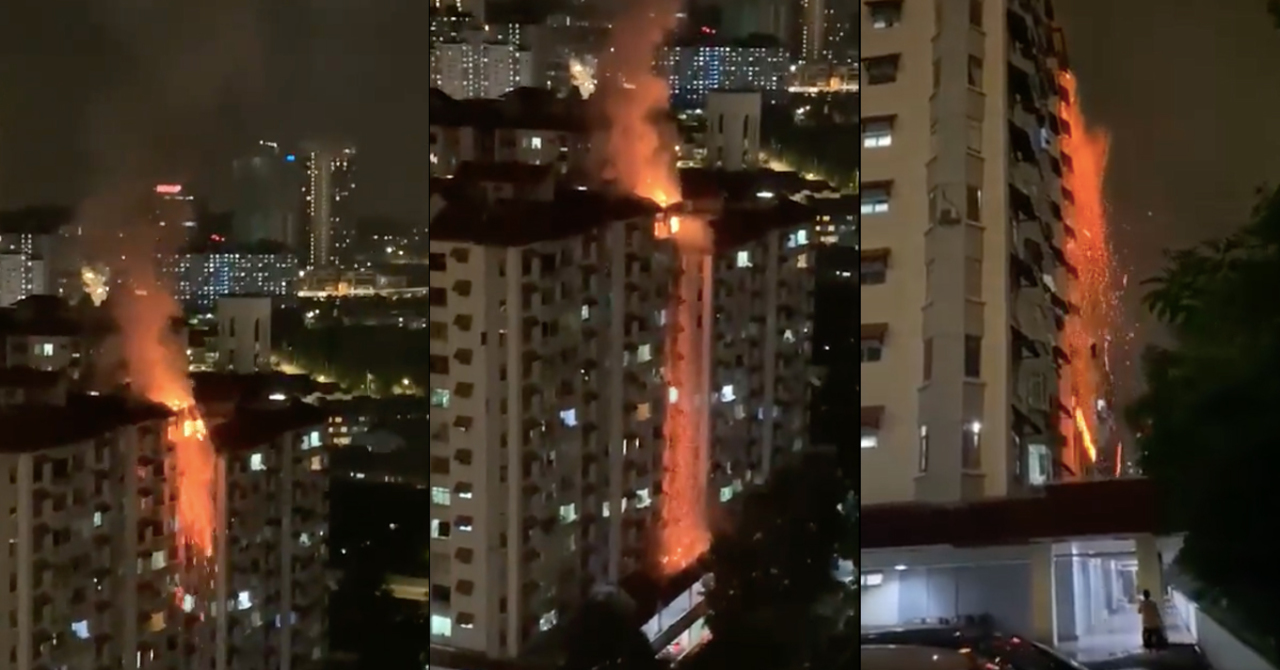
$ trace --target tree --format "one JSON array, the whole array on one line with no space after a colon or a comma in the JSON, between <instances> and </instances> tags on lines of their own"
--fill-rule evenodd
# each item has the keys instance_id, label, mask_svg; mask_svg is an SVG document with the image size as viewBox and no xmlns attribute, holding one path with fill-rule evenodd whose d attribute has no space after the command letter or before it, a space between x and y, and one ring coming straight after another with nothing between
<instances>
[{"instance_id":1,"label":"tree","mask_svg":"<svg viewBox=\"0 0 1280 670\"><path fill-rule=\"evenodd\" d=\"M832 575L838 546L848 532L848 518L839 509L847 488L828 454L816 454L778 469L765 487L748 493L744 499L739 525L730 532L716 535L709 556L714 582L707 592L708 622L713 636L695 667L743 667L780 668L805 667L834 631L835 620L828 608L838 607L842 587Z\"/></svg>"},{"instance_id":2,"label":"tree","mask_svg":"<svg viewBox=\"0 0 1280 670\"><path fill-rule=\"evenodd\" d=\"M1128 419L1139 436L1137 442L1142 470L1155 483L1174 523L1188 532L1179 561L1207 590L1206 596L1223 600L1279 652L1280 630L1280 579L1269 551L1259 546L1259 540L1270 537L1273 527L1266 511L1280 505L1280 487L1274 486L1274 474L1280 466L1280 414L1274 410L1280 394L1280 303L1273 294L1280 282L1280 190L1264 195L1250 223L1237 233L1200 246L1170 254L1164 272L1147 283L1153 288L1145 297L1146 307L1168 327L1174 340L1170 346L1148 348L1142 360L1147 390L1129 409Z\"/></svg>"},{"instance_id":3,"label":"tree","mask_svg":"<svg viewBox=\"0 0 1280 670\"><path fill-rule=\"evenodd\" d=\"M359 655L359 670L416 670L423 667L429 654L429 626L426 612L421 604L395 598L386 587L387 572L380 557L386 553L372 547L363 555L347 563L339 588L331 597L331 629L334 633L334 644Z\"/></svg>"}]
</instances>

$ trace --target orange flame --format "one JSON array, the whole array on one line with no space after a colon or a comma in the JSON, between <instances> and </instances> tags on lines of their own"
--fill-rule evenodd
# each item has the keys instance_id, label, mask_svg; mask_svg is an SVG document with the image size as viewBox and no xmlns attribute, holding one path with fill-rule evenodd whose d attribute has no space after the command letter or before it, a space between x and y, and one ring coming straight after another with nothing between
<instances>
[{"instance_id":1,"label":"orange flame","mask_svg":"<svg viewBox=\"0 0 1280 670\"><path fill-rule=\"evenodd\" d=\"M710 231L705 222L694 216L669 216L655 222L655 236L675 240L681 268L675 279L668 316L664 378L670 387L663 428L666 444L659 512L658 565L665 575L681 572L707 550L711 542L706 520L706 448L703 428L707 419L705 401L708 391L704 377L699 321L704 259L709 250ZM603 176L629 193L652 200L664 209L682 200L679 177L675 167L676 132L667 119L669 92L666 82L652 71L656 54L678 23L679 0L638 0L631 3L610 31L609 46L600 59L601 79L611 78L613 85L603 91L603 102L609 125Z\"/></svg>"},{"instance_id":2,"label":"orange flame","mask_svg":"<svg viewBox=\"0 0 1280 670\"><path fill-rule=\"evenodd\" d=\"M1107 384L1105 360L1109 335L1115 323L1118 307L1103 188L1110 142L1107 134L1090 128L1078 103L1077 81L1070 72L1061 72L1058 81L1066 96L1061 100L1059 114L1069 127L1062 135L1064 202L1066 219L1074 234L1069 236L1064 250L1068 262L1078 271L1078 277L1069 282L1068 299L1075 308L1066 320L1062 344L1071 362L1063 379L1060 397L1073 399L1073 418L1064 429L1065 435L1075 434L1074 444L1084 451L1089 463L1096 462L1097 452L1090 420ZM1078 454L1068 454L1075 461Z\"/></svg>"}]
</instances>

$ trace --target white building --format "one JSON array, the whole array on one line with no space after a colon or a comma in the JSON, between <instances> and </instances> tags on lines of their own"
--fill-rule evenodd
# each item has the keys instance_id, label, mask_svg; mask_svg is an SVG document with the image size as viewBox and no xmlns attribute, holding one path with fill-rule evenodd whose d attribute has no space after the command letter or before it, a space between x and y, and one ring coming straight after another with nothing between
<instances>
[{"instance_id":1,"label":"white building","mask_svg":"<svg viewBox=\"0 0 1280 670\"><path fill-rule=\"evenodd\" d=\"M672 97L687 104L701 104L708 92L718 90L751 90L774 96L785 93L791 60L785 48L778 45L736 43L732 44L704 44L667 47L659 55L659 65L667 74Z\"/></svg>"},{"instance_id":2,"label":"white building","mask_svg":"<svg viewBox=\"0 0 1280 670\"><path fill-rule=\"evenodd\" d=\"M242 249L206 250L182 254L167 260L165 271L174 289L174 298L191 307L208 310L222 297L249 294L272 296L279 300L290 300L294 297L299 275L299 268L296 256L283 250L246 248Z\"/></svg>"},{"instance_id":3,"label":"white building","mask_svg":"<svg viewBox=\"0 0 1280 670\"><path fill-rule=\"evenodd\" d=\"M862 503L867 504L916 500L942 502L1005 495L1035 483L1039 465L1048 461L1058 414L1052 397L1057 381L1056 323L1062 316L1054 286L1064 286L1068 271L1061 252L1064 233L1055 56L1043 2L986 1L960 5L968 11L932 12L916 3L867 3L862 12L862 48L861 287Z\"/></svg>"},{"instance_id":4,"label":"white building","mask_svg":"<svg viewBox=\"0 0 1280 670\"><path fill-rule=\"evenodd\" d=\"M227 296L217 300L215 316L217 324L217 362L222 369L242 374L250 374L270 368L271 345L272 298L268 296Z\"/></svg>"},{"instance_id":5,"label":"white building","mask_svg":"<svg viewBox=\"0 0 1280 670\"><path fill-rule=\"evenodd\" d=\"M354 217L351 211L351 200L355 186L354 173L356 149L349 146L330 144L313 144L303 154L306 177L303 193L309 244L309 267L328 267L339 263L342 253L350 242Z\"/></svg>"},{"instance_id":6,"label":"white building","mask_svg":"<svg viewBox=\"0 0 1280 670\"><path fill-rule=\"evenodd\" d=\"M712 91L707 94L705 116L707 125L704 137L707 167L735 170L749 169L758 167L761 148L760 137L760 127L763 102L761 93L757 91Z\"/></svg>"},{"instance_id":7,"label":"white building","mask_svg":"<svg viewBox=\"0 0 1280 670\"><path fill-rule=\"evenodd\" d=\"M435 42L431 47L431 86L440 89L455 99L497 98L514 89L542 84L535 74L533 54L515 41L492 42L483 33L467 33L461 39Z\"/></svg>"},{"instance_id":8,"label":"white building","mask_svg":"<svg viewBox=\"0 0 1280 670\"><path fill-rule=\"evenodd\" d=\"M662 423L666 391L660 377L671 260L669 244L655 238L655 207L646 202L612 199L598 193L571 191L555 199L447 206L431 223L431 392L432 578L445 595L431 603L432 642L493 657L514 657L533 635L554 625L562 609L578 600L592 584L613 583L643 565L656 485L661 478Z\"/></svg>"},{"instance_id":9,"label":"white building","mask_svg":"<svg viewBox=\"0 0 1280 670\"><path fill-rule=\"evenodd\" d=\"M55 234L25 230L0 231L0 307L8 306L28 296L46 294L52 291L52 264L48 261L52 258L57 238Z\"/></svg>"},{"instance_id":10,"label":"white building","mask_svg":"<svg viewBox=\"0 0 1280 670\"><path fill-rule=\"evenodd\" d=\"M453 177L464 163L520 163L555 166L559 174L590 165L593 134L588 123L587 102L576 95L561 98L548 89L522 88L507 93L497 99L457 99L438 89L431 90L430 107L430 167L432 176Z\"/></svg>"}]
</instances>

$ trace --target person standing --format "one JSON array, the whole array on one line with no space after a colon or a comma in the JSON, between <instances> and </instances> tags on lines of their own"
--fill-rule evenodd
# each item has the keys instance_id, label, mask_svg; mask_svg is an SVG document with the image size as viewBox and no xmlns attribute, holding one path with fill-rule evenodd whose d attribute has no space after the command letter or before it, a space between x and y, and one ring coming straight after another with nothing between
<instances>
[{"instance_id":1,"label":"person standing","mask_svg":"<svg viewBox=\"0 0 1280 670\"><path fill-rule=\"evenodd\" d=\"M1165 635L1163 618L1160 606L1156 601L1152 600L1150 590L1143 589L1142 598L1138 608L1141 619L1143 648L1149 652L1164 647L1163 640Z\"/></svg>"}]
</instances>

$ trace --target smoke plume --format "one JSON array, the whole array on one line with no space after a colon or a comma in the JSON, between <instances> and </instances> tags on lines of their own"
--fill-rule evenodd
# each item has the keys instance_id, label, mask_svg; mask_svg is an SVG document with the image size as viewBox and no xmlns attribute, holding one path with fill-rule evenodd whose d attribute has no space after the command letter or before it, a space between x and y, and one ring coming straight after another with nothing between
<instances>
[{"instance_id":1,"label":"smoke plume","mask_svg":"<svg viewBox=\"0 0 1280 670\"><path fill-rule=\"evenodd\" d=\"M677 26L680 3L676 0L631 0L625 3L610 32L607 50L600 55L597 78L603 90L596 96L603 106L608 125L608 134L603 158L605 179L625 191L651 199L664 207L679 201L680 186L675 169L676 132L667 118L670 97L667 82L654 72L654 63L660 49Z\"/></svg>"}]
</instances>

